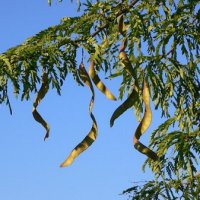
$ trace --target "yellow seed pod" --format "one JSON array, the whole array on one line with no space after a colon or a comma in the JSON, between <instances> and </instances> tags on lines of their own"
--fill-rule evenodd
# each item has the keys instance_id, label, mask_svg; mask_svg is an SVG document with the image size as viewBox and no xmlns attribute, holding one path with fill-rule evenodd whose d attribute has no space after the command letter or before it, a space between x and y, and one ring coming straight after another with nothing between
<instances>
[{"instance_id":1,"label":"yellow seed pod","mask_svg":"<svg viewBox=\"0 0 200 200\"><path fill-rule=\"evenodd\" d=\"M95 123L93 123L93 125L90 131L87 136L83 139L81 143L80 143L75 147L67 158L60 166L61 167L65 167L71 165L76 157L77 157L84 151L96 140L97 134L97 127Z\"/></svg>"},{"instance_id":2,"label":"yellow seed pod","mask_svg":"<svg viewBox=\"0 0 200 200\"><path fill-rule=\"evenodd\" d=\"M133 88L132 92L128 97L114 112L110 120L110 126L112 127L114 123L115 119L116 119L121 115L128 109L133 106L135 102L138 98L138 93L136 89L134 88Z\"/></svg>"},{"instance_id":3,"label":"yellow seed pod","mask_svg":"<svg viewBox=\"0 0 200 200\"><path fill-rule=\"evenodd\" d=\"M89 74L92 80L95 85L107 98L112 100L116 100L116 98L105 85L100 79L95 70L94 63L94 62L93 60L90 64L89 69Z\"/></svg>"},{"instance_id":4,"label":"yellow seed pod","mask_svg":"<svg viewBox=\"0 0 200 200\"><path fill-rule=\"evenodd\" d=\"M141 128L141 132L142 134L147 130L151 123L152 119L152 114L150 106L150 96L149 89L148 85L146 81L144 81L143 90L143 99L145 107L145 111L143 119Z\"/></svg>"},{"instance_id":5,"label":"yellow seed pod","mask_svg":"<svg viewBox=\"0 0 200 200\"><path fill-rule=\"evenodd\" d=\"M154 161L158 160L158 157L156 153L144 145L138 140L135 140L134 145L135 149L136 149L140 152L146 155L150 158L154 160Z\"/></svg>"},{"instance_id":6,"label":"yellow seed pod","mask_svg":"<svg viewBox=\"0 0 200 200\"><path fill-rule=\"evenodd\" d=\"M79 75L81 79L90 89L90 91L91 89L93 93L94 91L92 84L92 83L88 74L83 64L81 63L79 67Z\"/></svg>"},{"instance_id":7,"label":"yellow seed pod","mask_svg":"<svg viewBox=\"0 0 200 200\"><path fill-rule=\"evenodd\" d=\"M119 59L123 67L126 71L126 72L132 76L136 81L137 77L136 74L128 57L125 51L120 51L119 55Z\"/></svg>"},{"instance_id":8,"label":"yellow seed pod","mask_svg":"<svg viewBox=\"0 0 200 200\"><path fill-rule=\"evenodd\" d=\"M151 123L152 119L152 114L150 106L150 95L148 83L145 81L144 80L143 87L143 101L145 106L145 110L144 115L142 119L135 132L133 141L134 145L135 148L140 152L148 156L148 157L154 159L152 160L157 160L158 158L157 154L141 143L139 140L142 134L147 130Z\"/></svg>"},{"instance_id":9,"label":"yellow seed pod","mask_svg":"<svg viewBox=\"0 0 200 200\"><path fill-rule=\"evenodd\" d=\"M77 157L91 145L96 139L98 134L98 130L96 121L94 116L92 112L94 101L95 94L94 91L90 78L83 64L82 63L79 67L79 73L80 77L84 83L88 86L91 91L92 95L89 106L89 113L92 120L93 121L91 129L85 138L72 150L70 154L66 159L60 166L61 167L65 167L71 165L75 159Z\"/></svg>"}]
</instances>

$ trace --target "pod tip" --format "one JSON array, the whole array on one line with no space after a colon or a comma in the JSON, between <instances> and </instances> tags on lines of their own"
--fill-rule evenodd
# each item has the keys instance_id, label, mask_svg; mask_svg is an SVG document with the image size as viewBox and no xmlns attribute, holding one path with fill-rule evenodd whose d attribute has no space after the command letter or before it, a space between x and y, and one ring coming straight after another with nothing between
<instances>
[{"instance_id":1,"label":"pod tip","mask_svg":"<svg viewBox=\"0 0 200 200\"><path fill-rule=\"evenodd\" d=\"M63 168L68 166L72 163L68 163L64 162L60 164L60 168Z\"/></svg>"},{"instance_id":2,"label":"pod tip","mask_svg":"<svg viewBox=\"0 0 200 200\"><path fill-rule=\"evenodd\" d=\"M110 121L110 127L112 127L114 123L113 121Z\"/></svg>"}]
</instances>

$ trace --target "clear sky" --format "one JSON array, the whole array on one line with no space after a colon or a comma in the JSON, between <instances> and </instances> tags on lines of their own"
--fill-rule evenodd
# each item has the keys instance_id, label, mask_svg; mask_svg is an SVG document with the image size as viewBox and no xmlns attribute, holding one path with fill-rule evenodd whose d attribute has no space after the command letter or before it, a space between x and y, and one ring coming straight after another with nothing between
<instances>
[{"instance_id":1,"label":"clear sky","mask_svg":"<svg viewBox=\"0 0 200 200\"><path fill-rule=\"evenodd\" d=\"M37 109L49 123L51 127L50 138L44 143L43 138L46 131L33 118L31 113L34 94L29 102L22 102L14 98L10 90L10 96L14 114L10 116L8 108L4 105L0 105L0 122L1 126L0 141L0 156L1 160L0 169L0 199L5 200L55 200L59 199L82 200L120 200L127 199L126 196L119 195L122 191L132 186L132 182L147 180L152 176L150 172L143 173L141 169L142 164L146 158L133 148L132 138L138 123L131 109L118 119L117 119L113 128L109 128L109 119L116 107L120 105L120 101L114 102L107 100L100 92L96 90L96 99L94 107L94 114L98 123L99 129L99 135L97 141L84 153L79 156L71 166L63 169L59 168L60 163L64 160L71 151L85 136L91 128L91 121L88 111L88 107L91 95L87 87L78 87L70 75L66 80L62 90L62 96L58 96L55 91L51 91L41 103ZM4 52L7 49L24 41L25 39L50 26L58 24L61 18L65 16L71 16L76 14L76 3L71 4L69 0L62 3L53 2L52 7L49 7L46 0L36 0L32 1L22 0L2 0L0 8L0 53ZM160 123L159 119L160 113L154 112L152 125L141 140L148 146L148 138L155 127ZM114 80L105 82L117 97L118 93L119 80Z\"/></svg>"}]
</instances>

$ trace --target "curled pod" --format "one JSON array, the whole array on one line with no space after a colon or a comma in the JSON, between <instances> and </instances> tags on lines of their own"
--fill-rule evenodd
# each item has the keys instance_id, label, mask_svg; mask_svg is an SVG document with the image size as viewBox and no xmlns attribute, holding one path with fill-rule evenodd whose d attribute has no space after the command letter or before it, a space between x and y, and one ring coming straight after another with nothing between
<instances>
[{"instance_id":1,"label":"curled pod","mask_svg":"<svg viewBox=\"0 0 200 200\"><path fill-rule=\"evenodd\" d=\"M67 158L60 166L61 167L65 167L71 165L75 159L77 157L84 151L96 140L97 134L97 127L95 123L94 122L90 131L86 137L75 147Z\"/></svg>"},{"instance_id":2,"label":"curled pod","mask_svg":"<svg viewBox=\"0 0 200 200\"><path fill-rule=\"evenodd\" d=\"M93 87L89 76L83 64L82 63L79 67L79 75L83 82L88 86L91 91L92 95L89 106L89 110L90 116L92 120L92 126L87 136L75 147L67 158L60 166L61 167L65 167L71 165L75 159L77 157L91 145L96 139L98 134L98 130L96 121L94 116L92 112L94 101L95 96Z\"/></svg>"},{"instance_id":3,"label":"curled pod","mask_svg":"<svg viewBox=\"0 0 200 200\"><path fill-rule=\"evenodd\" d=\"M134 139L134 145L135 149L136 149L141 153L148 156L150 158L154 160L154 161L158 160L158 157L156 153L144 145L138 140L135 138Z\"/></svg>"},{"instance_id":4,"label":"curled pod","mask_svg":"<svg viewBox=\"0 0 200 200\"><path fill-rule=\"evenodd\" d=\"M80 77L84 84L86 84L88 86L92 93L92 96L95 96L93 86L90 78L89 75L86 70L83 64L81 63L78 70L79 74Z\"/></svg>"},{"instance_id":5,"label":"curled pod","mask_svg":"<svg viewBox=\"0 0 200 200\"><path fill-rule=\"evenodd\" d=\"M143 101L145 106L145 110L144 115L142 119L135 132L133 141L134 145L135 148L140 152L148 156L148 157L154 159L152 160L157 160L158 158L157 154L141 143L139 140L142 134L147 130L151 123L152 119L152 114L150 106L150 96L148 83L145 81L144 80L143 87Z\"/></svg>"},{"instance_id":6,"label":"curled pod","mask_svg":"<svg viewBox=\"0 0 200 200\"><path fill-rule=\"evenodd\" d=\"M112 100L116 100L116 98L105 85L100 79L95 70L94 63L94 61L91 61L89 68L89 74L92 80L95 85L107 98Z\"/></svg>"},{"instance_id":7,"label":"curled pod","mask_svg":"<svg viewBox=\"0 0 200 200\"><path fill-rule=\"evenodd\" d=\"M48 76L44 69L43 71L42 74L42 84L40 89L37 94L33 104L32 114L35 120L41 124L46 130L46 133L44 139L45 141L49 136L50 129L48 124L42 117L38 112L37 109L37 107L41 101L45 96L48 91L49 87L48 80Z\"/></svg>"},{"instance_id":8,"label":"curled pod","mask_svg":"<svg viewBox=\"0 0 200 200\"><path fill-rule=\"evenodd\" d=\"M152 119L152 114L150 106L150 98L149 87L146 81L144 81L143 86L143 100L145 108L144 116L143 116L142 120L139 125L136 131L139 138L146 130L147 130L151 123Z\"/></svg>"},{"instance_id":9,"label":"curled pod","mask_svg":"<svg viewBox=\"0 0 200 200\"><path fill-rule=\"evenodd\" d=\"M116 109L112 115L111 119L110 120L110 126L112 127L114 123L114 121L128 109L133 106L135 102L138 98L138 93L137 88L133 88L132 92L131 93L125 101Z\"/></svg>"}]
</instances>

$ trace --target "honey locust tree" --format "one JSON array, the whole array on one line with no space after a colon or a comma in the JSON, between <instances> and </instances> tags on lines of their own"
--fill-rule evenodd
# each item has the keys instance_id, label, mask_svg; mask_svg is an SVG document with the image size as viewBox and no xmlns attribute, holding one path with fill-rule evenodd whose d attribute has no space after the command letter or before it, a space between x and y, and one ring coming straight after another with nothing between
<instances>
[{"instance_id":1,"label":"honey locust tree","mask_svg":"<svg viewBox=\"0 0 200 200\"><path fill-rule=\"evenodd\" d=\"M60 166L64 167L70 165L76 157L90 146L95 140L98 134L98 126L92 111L95 94L95 87L112 100L127 98L112 114L109 125L113 126L116 119L128 109L133 109L140 123L135 132L133 142L135 149L147 156L144 167L148 166L154 174L154 180L136 184L123 192L131 199L200 199L200 187L199 159L200 151L200 98L199 94L200 82L199 78L200 24L200 0L128 0L88 1L78 1L78 10L77 17L64 17L58 25L50 27L29 38L22 44L9 49L4 53L0 54L0 104L6 103L12 113L8 92L8 87L12 87L14 95L18 97L23 101L30 99L30 94L36 95L33 105L33 116L46 130L45 139L49 137L49 125L38 111L37 106L51 88L56 90L58 94L62 94L62 86L68 74L72 74L78 85L86 85L91 91L92 96L89 107L89 112L93 124L87 136L75 147L67 158ZM156 128L151 134L149 148L139 141L142 134L144 134L151 122L152 116L152 111L157 109L161 111L160 115L165 121ZM100 79L98 74L101 70L112 80L121 76L121 83L117 99ZM77 63L77 55L82 56L82 61ZM89 67L84 66L86 62Z\"/></svg>"}]
</instances>

